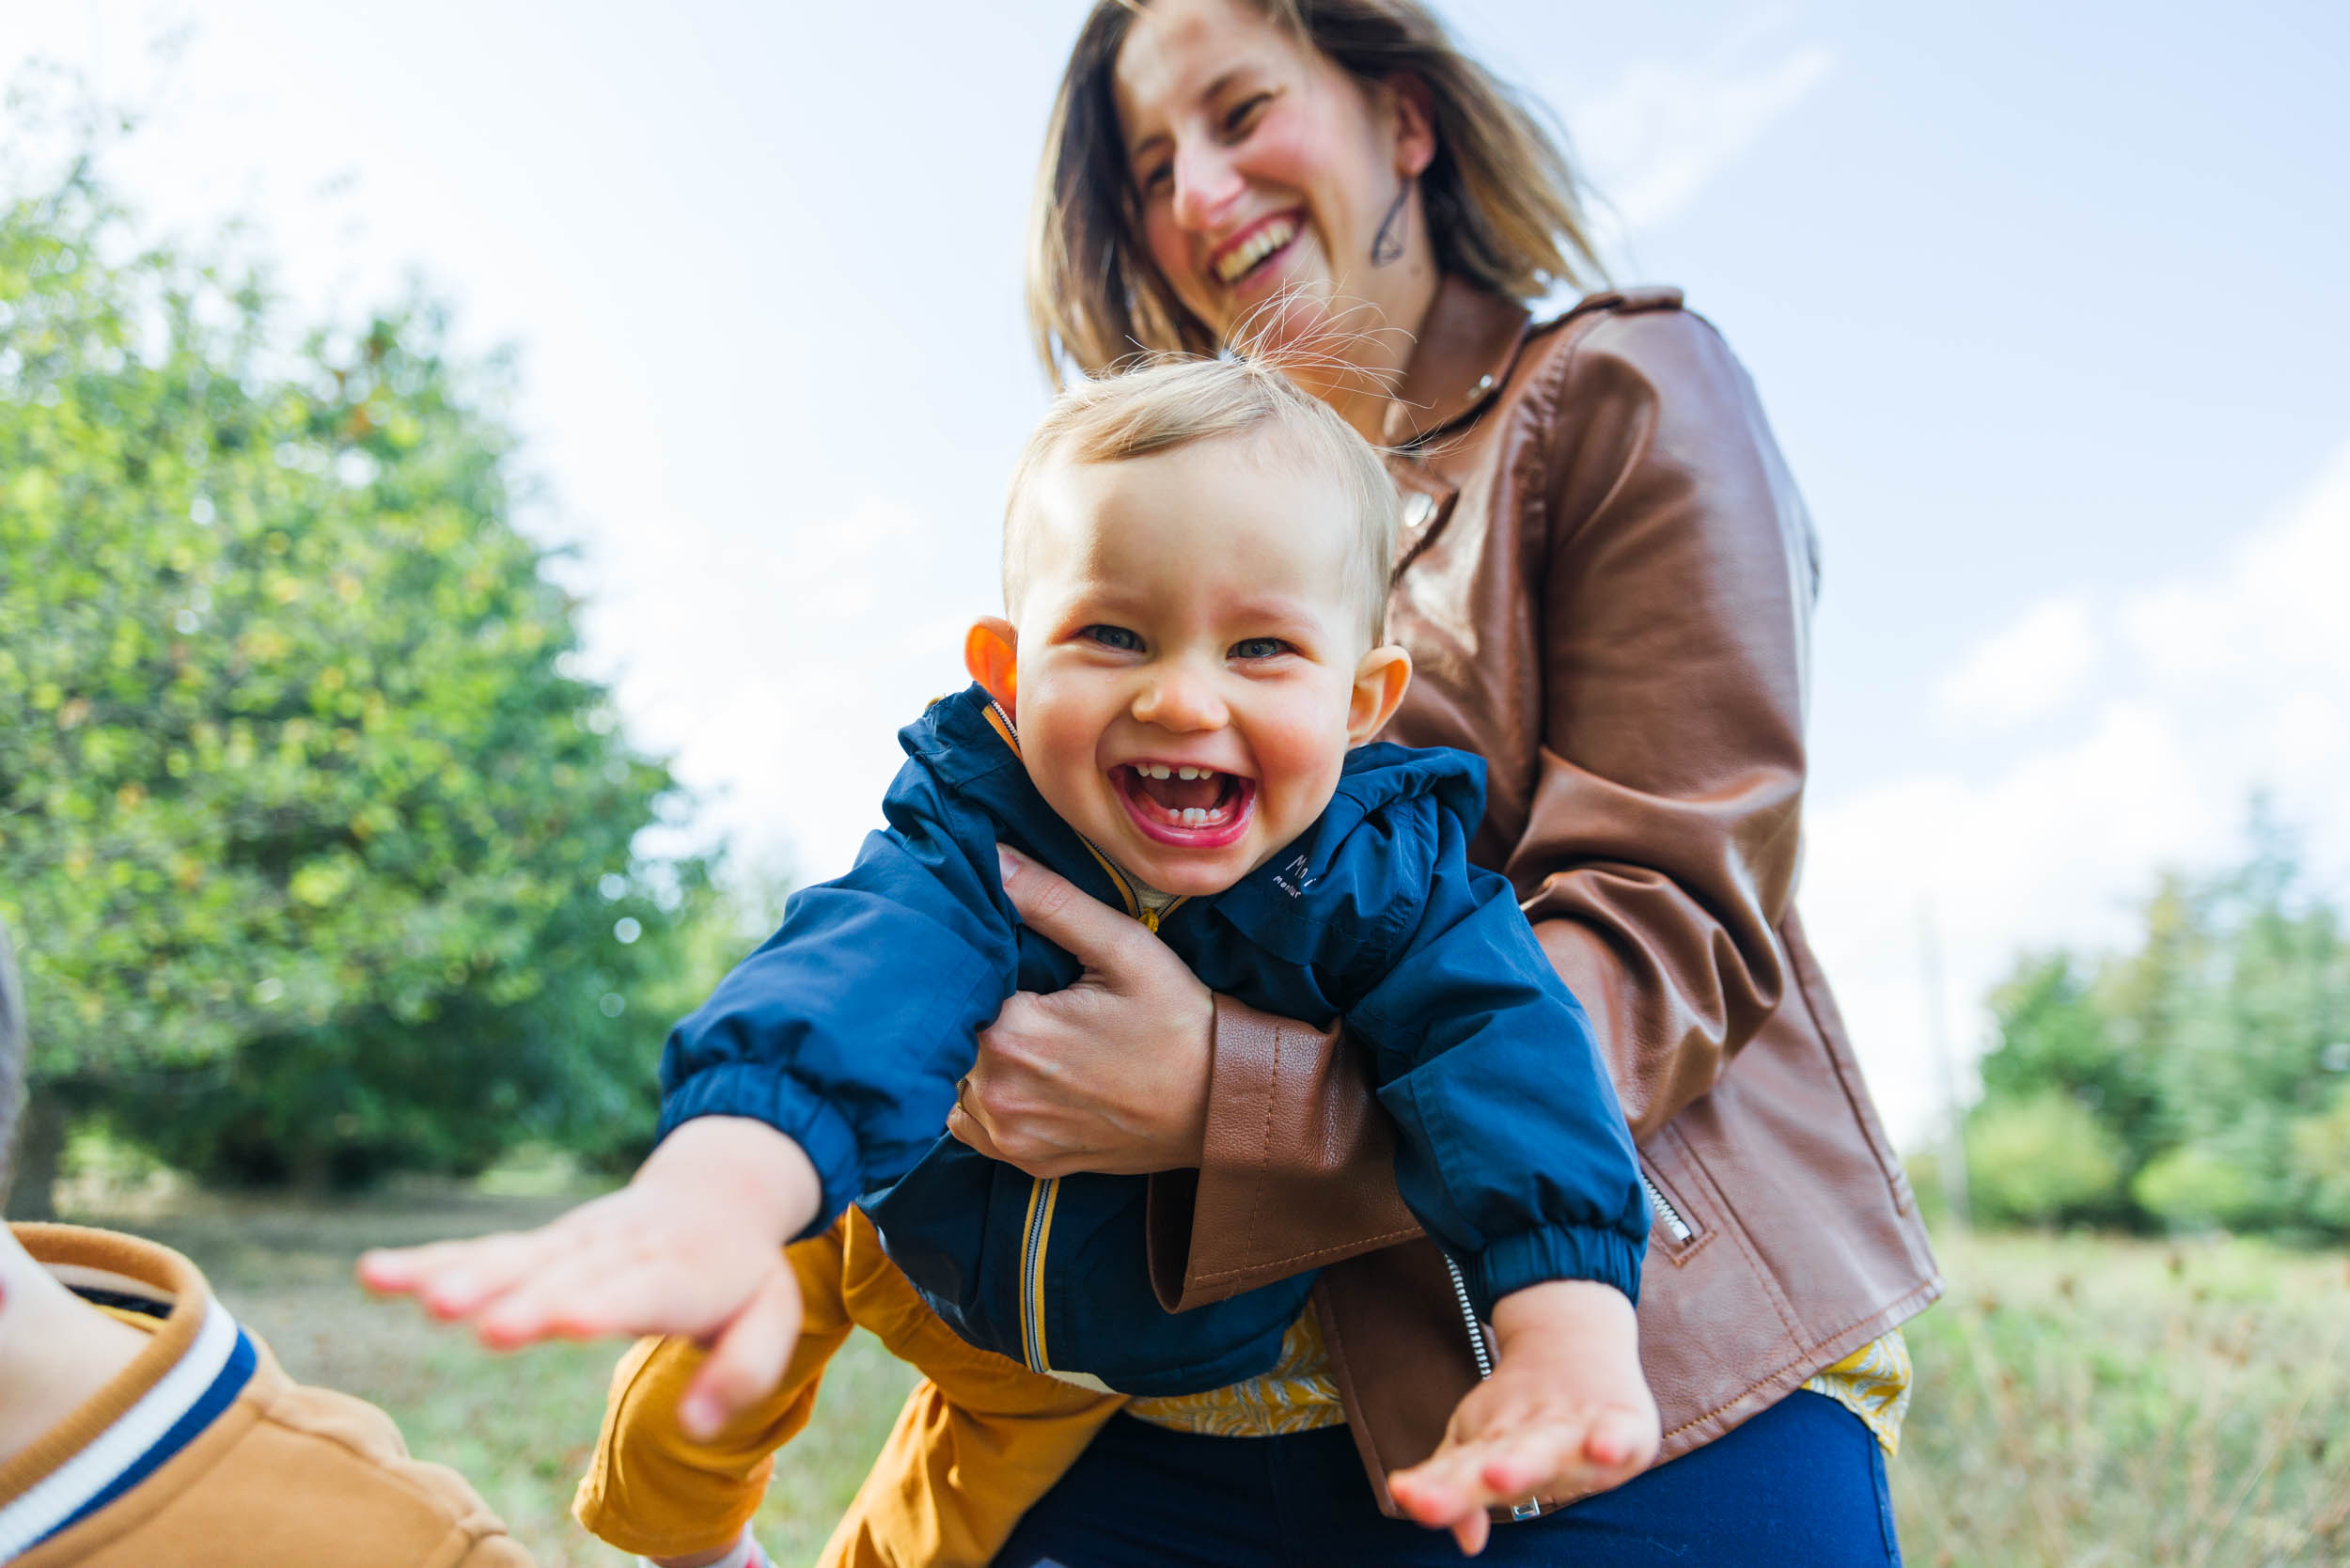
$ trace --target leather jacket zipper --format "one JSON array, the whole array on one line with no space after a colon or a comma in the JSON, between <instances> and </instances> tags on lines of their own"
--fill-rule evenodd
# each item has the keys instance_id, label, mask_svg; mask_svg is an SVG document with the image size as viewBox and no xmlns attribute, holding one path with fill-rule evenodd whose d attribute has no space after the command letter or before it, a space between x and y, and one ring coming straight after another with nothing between
<instances>
[{"instance_id":1,"label":"leather jacket zipper","mask_svg":"<svg viewBox=\"0 0 2350 1568\"><path fill-rule=\"evenodd\" d=\"M1448 1252L1443 1257L1449 1274L1456 1303L1464 1320L1480 1380L1483 1381L1492 1375L1492 1362L1481 1327L1476 1316L1464 1276L1457 1262Z\"/></svg>"},{"instance_id":2,"label":"leather jacket zipper","mask_svg":"<svg viewBox=\"0 0 2350 1568\"><path fill-rule=\"evenodd\" d=\"M1638 1171L1640 1183L1649 1199L1657 1218L1676 1244L1686 1245L1694 1238L1694 1231L1645 1170Z\"/></svg>"},{"instance_id":3,"label":"leather jacket zipper","mask_svg":"<svg viewBox=\"0 0 2350 1568\"><path fill-rule=\"evenodd\" d=\"M1493 1365L1482 1327L1476 1316L1465 1278L1456 1261L1448 1253L1442 1253L1456 1302L1467 1332L1470 1346L1480 1382L1492 1376ZM1512 1523L1539 1517L1543 1508L1537 1498L1512 1505L1511 1515Z\"/></svg>"}]
</instances>

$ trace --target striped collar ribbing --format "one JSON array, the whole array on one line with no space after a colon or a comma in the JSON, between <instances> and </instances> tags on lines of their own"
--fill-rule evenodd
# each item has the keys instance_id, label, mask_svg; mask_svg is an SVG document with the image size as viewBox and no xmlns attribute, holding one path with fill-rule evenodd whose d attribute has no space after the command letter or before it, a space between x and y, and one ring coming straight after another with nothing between
<instances>
[{"instance_id":1,"label":"striped collar ribbing","mask_svg":"<svg viewBox=\"0 0 2350 1568\"><path fill-rule=\"evenodd\" d=\"M88 1517L139 1483L204 1432L231 1404L254 1375L258 1357L254 1345L230 1314L193 1278L197 1294L193 1303L184 1295L172 1306L170 1319L183 1321L191 1305L200 1313L185 1349L139 1392L37 1480L0 1504L0 1563ZM193 1277L183 1260L165 1254Z\"/></svg>"}]
</instances>

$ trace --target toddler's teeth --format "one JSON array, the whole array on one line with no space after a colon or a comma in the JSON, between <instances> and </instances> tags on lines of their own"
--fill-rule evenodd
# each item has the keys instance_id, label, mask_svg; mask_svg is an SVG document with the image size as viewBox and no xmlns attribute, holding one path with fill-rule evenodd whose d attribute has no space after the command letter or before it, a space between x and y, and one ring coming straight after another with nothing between
<instances>
[{"instance_id":1,"label":"toddler's teeth","mask_svg":"<svg viewBox=\"0 0 2350 1568\"><path fill-rule=\"evenodd\" d=\"M1186 766L1176 769L1176 777L1186 780L1192 780L1202 776L1201 771L1196 768Z\"/></svg>"}]
</instances>

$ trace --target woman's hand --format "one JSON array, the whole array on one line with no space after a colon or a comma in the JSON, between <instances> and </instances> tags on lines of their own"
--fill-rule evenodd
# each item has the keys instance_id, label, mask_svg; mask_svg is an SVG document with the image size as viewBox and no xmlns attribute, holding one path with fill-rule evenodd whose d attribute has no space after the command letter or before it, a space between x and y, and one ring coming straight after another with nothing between
<instances>
[{"instance_id":1,"label":"woman's hand","mask_svg":"<svg viewBox=\"0 0 2350 1568\"><path fill-rule=\"evenodd\" d=\"M1059 875L1013 852L999 849L1005 890L1028 925L1075 956L1086 968L1076 983L1056 994L1015 994L979 1038L979 1054L948 1118L948 1131L976 1150L1040 1178L1080 1172L1139 1174L1198 1165L1204 1134L1214 1015L1214 996L1167 948L1137 921L1089 898Z\"/></svg>"}]
</instances>

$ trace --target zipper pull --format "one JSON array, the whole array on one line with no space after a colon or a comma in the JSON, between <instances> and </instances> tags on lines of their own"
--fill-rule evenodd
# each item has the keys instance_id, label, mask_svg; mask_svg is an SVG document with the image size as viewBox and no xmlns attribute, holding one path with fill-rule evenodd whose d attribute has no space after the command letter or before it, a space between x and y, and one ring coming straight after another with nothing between
<instances>
[{"instance_id":1,"label":"zipper pull","mask_svg":"<svg viewBox=\"0 0 2350 1568\"><path fill-rule=\"evenodd\" d=\"M1157 910L1145 908L1139 917L1147 931L1155 935L1159 929L1160 916Z\"/></svg>"}]
</instances>

